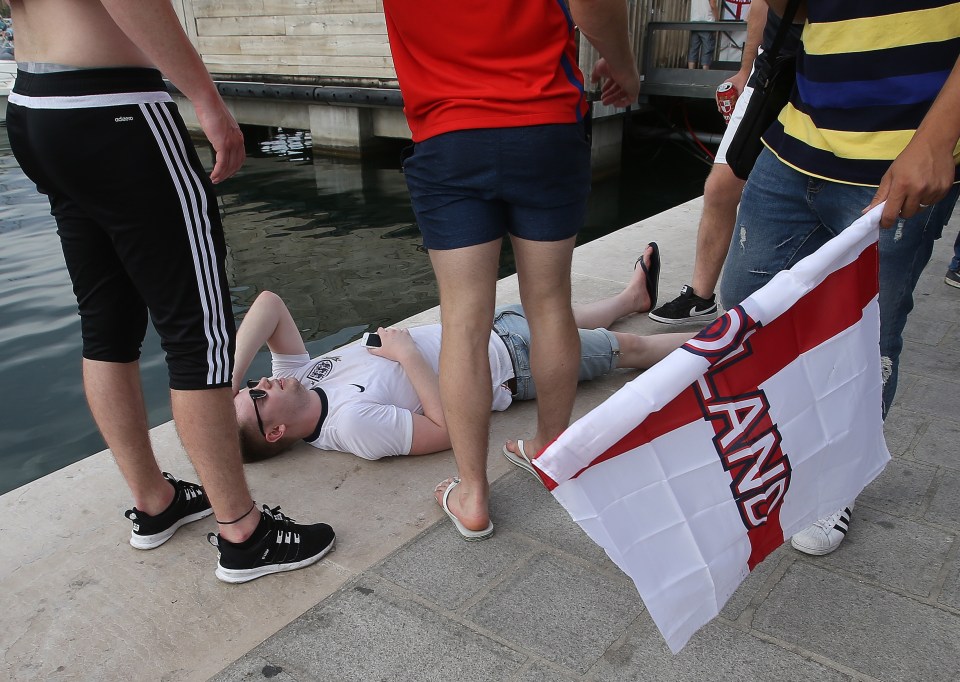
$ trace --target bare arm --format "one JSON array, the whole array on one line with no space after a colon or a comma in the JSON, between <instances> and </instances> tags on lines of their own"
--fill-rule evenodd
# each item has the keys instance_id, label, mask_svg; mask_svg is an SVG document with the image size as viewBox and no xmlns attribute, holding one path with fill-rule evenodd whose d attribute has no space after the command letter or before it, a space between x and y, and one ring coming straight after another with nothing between
<instances>
[{"instance_id":1,"label":"bare arm","mask_svg":"<svg viewBox=\"0 0 960 682\"><path fill-rule=\"evenodd\" d=\"M288 309L280 297L270 291L264 291L257 298L242 321L237 333L233 379L233 391L235 396L243 387L243 377L257 352L266 343L272 352L288 355L305 353L306 349L299 331Z\"/></svg>"},{"instance_id":2,"label":"bare arm","mask_svg":"<svg viewBox=\"0 0 960 682\"><path fill-rule=\"evenodd\" d=\"M747 19L747 34L742 55L740 71L727 81L733 83L739 94L743 92L755 61L762 39L766 22L768 5L765 0L752 0L750 7L750 12Z\"/></svg>"},{"instance_id":3,"label":"bare arm","mask_svg":"<svg viewBox=\"0 0 960 682\"><path fill-rule=\"evenodd\" d=\"M881 217L881 227L892 227L899 217L910 218L923 207L934 204L946 195L954 181L957 162L953 155L960 136L960 118L957 114L960 109L960 59L958 59L942 89L911 140L884 175L875 196L864 213L883 201L887 202Z\"/></svg>"},{"instance_id":4,"label":"bare arm","mask_svg":"<svg viewBox=\"0 0 960 682\"><path fill-rule=\"evenodd\" d=\"M392 360L400 364L418 396L423 409L424 415L413 414L413 439L410 455L428 454L448 449L451 445L441 404L438 376L417 347L408 331L404 329L381 328L377 330L382 342L381 348L369 348L369 353Z\"/></svg>"},{"instance_id":5,"label":"bare arm","mask_svg":"<svg viewBox=\"0 0 960 682\"><path fill-rule=\"evenodd\" d=\"M628 106L636 100L640 86L638 71L627 31L627 8L624 0L569 0L571 13L582 34L597 50L601 56L594 68L590 78L595 83L603 78L602 103L622 107Z\"/></svg>"},{"instance_id":6,"label":"bare arm","mask_svg":"<svg viewBox=\"0 0 960 682\"><path fill-rule=\"evenodd\" d=\"M201 59L184 32L171 3L165 0L154 1L132 0L101 0L103 6L120 29L192 103L204 132L216 152L216 163L210 178L215 183L231 177L241 166L245 157L242 132L220 96Z\"/></svg>"}]
</instances>

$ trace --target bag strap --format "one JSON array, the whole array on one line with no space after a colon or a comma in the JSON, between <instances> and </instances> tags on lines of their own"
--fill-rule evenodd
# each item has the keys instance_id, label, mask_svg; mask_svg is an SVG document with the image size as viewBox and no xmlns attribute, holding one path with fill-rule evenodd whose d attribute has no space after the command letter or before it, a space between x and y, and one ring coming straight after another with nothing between
<instances>
[{"instance_id":1,"label":"bag strap","mask_svg":"<svg viewBox=\"0 0 960 682\"><path fill-rule=\"evenodd\" d=\"M779 27L769 51L769 59L771 63L775 60L791 28L795 16L800 4L800 0L789 0L782 17Z\"/></svg>"}]
</instances>

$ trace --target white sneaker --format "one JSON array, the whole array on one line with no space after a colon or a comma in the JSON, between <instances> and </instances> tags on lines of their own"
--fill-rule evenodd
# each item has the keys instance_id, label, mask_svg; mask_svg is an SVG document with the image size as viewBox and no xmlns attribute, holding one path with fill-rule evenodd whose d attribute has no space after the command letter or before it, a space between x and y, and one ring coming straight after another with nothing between
<instances>
[{"instance_id":1,"label":"white sneaker","mask_svg":"<svg viewBox=\"0 0 960 682\"><path fill-rule=\"evenodd\" d=\"M794 549L810 555L825 555L837 549L843 540L849 528L854 503L850 503L850 505L825 518L818 520L814 524L794 535L791 539L791 544Z\"/></svg>"}]
</instances>

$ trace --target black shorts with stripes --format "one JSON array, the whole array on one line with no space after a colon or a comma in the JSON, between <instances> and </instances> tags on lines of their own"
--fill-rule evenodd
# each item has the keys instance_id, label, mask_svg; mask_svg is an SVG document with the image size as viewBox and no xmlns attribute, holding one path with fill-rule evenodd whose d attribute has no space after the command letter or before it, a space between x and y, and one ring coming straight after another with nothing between
<instances>
[{"instance_id":1,"label":"black shorts with stripes","mask_svg":"<svg viewBox=\"0 0 960 682\"><path fill-rule=\"evenodd\" d=\"M81 315L84 358L123 363L138 360L149 313L166 352L171 389L188 390L226 386L231 383L235 330L224 267L225 243L214 191L158 71L150 69L114 68L36 74L20 71L8 101L7 124L11 147L23 170L49 200Z\"/></svg>"}]
</instances>

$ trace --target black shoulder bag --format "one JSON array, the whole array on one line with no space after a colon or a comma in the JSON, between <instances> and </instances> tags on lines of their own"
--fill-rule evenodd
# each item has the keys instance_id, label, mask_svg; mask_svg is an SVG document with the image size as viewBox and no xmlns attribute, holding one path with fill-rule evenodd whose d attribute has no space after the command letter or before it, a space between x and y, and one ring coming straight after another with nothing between
<instances>
[{"instance_id":1,"label":"black shoulder bag","mask_svg":"<svg viewBox=\"0 0 960 682\"><path fill-rule=\"evenodd\" d=\"M759 54L754 63L754 72L750 79L754 84L754 89L747 107L730 143L726 155L727 164L738 178L746 180L763 147L761 137L775 120L788 101L796 79L796 59L795 55L783 56L779 53L793 22L800 0L790 0L786 8L779 27L770 49Z\"/></svg>"}]
</instances>

